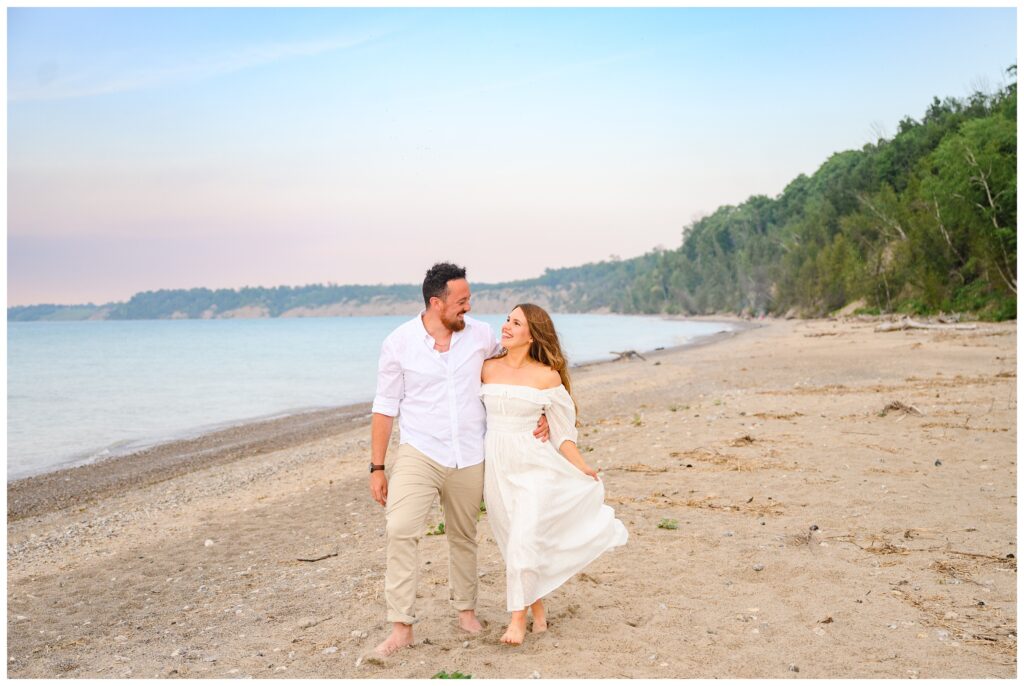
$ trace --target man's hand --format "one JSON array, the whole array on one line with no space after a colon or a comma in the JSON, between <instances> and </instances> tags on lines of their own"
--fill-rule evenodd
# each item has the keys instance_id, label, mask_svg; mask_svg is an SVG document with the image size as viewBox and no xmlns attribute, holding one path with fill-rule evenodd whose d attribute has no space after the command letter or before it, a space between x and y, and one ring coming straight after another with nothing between
<instances>
[{"instance_id":1,"label":"man's hand","mask_svg":"<svg viewBox=\"0 0 1024 686\"><path fill-rule=\"evenodd\" d=\"M550 431L546 416L542 414L538 422L537 427L533 433L534 437L544 442L549 441Z\"/></svg>"},{"instance_id":2,"label":"man's hand","mask_svg":"<svg viewBox=\"0 0 1024 686\"><path fill-rule=\"evenodd\" d=\"M372 464L384 464L385 457L393 426L394 417L374 412L371 421L371 450L370 459ZM386 506L388 486L384 470L374 470L370 476L370 487L372 498L382 506Z\"/></svg>"},{"instance_id":3,"label":"man's hand","mask_svg":"<svg viewBox=\"0 0 1024 686\"><path fill-rule=\"evenodd\" d=\"M378 470L371 473L370 478L370 488L373 499L382 506L386 506L388 486L387 479L383 470Z\"/></svg>"}]
</instances>

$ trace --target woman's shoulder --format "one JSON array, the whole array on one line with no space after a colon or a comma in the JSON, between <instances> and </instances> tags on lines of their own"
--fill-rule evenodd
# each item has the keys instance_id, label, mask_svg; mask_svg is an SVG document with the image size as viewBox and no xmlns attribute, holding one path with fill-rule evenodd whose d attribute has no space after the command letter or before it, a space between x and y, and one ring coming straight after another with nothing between
<instances>
[{"instance_id":1,"label":"woman's shoulder","mask_svg":"<svg viewBox=\"0 0 1024 686\"><path fill-rule=\"evenodd\" d=\"M537 379L541 386L545 390L558 387L562 384L561 374L557 371L547 365L539 364L537 371Z\"/></svg>"},{"instance_id":2,"label":"woman's shoulder","mask_svg":"<svg viewBox=\"0 0 1024 686\"><path fill-rule=\"evenodd\" d=\"M494 374L497 372L498 358L485 359L481 369L481 381L486 383L492 380Z\"/></svg>"}]
</instances>

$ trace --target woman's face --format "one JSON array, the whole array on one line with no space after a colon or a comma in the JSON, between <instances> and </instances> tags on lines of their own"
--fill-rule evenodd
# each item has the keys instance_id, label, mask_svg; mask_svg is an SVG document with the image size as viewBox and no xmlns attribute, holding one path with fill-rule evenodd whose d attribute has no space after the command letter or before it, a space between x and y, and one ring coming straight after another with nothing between
<instances>
[{"instance_id":1,"label":"woman's face","mask_svg":"<svg viewBox=\"0 0 1024 686\"><path fill-rule=\"evenodd\" d=\"M502 345L506 348L511 349L532 343L525 315L521 309L516 307L508 316L506 321L501 330Z\"/></svg>"}]
</instances>

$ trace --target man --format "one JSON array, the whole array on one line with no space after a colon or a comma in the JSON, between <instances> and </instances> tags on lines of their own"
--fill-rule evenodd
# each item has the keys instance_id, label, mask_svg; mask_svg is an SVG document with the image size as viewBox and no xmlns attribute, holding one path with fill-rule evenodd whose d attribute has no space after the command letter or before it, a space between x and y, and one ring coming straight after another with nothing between
<instances>
[{"instance_id":1,"label":"man","mask_svg":"<svg viewBox=\"0 0 1024 686\"><path fill-rule=\"evenodd\" d=\"M482 628L474 612L477 600L476 527L483 487L486 414L479 396L481 370L484 360L501 352L490 325L465 316L470 310L470 290L465 269L449 263L437 263L427 273L423 283L424 311L396 329L383 342L380 358L377 391L372 410L370 488L373 498L386 509L387 543L385 585L388 621L393 622L392 634L374 649L383 657L412 644L419 562L418 544L425 531L427 517L435 497L441 498L449 547L449 597L459 614L458 624L465 632L478 633ZM400 446L385 469L385 457L395 416L399 416ZM534 435L547 441L547 421L543 417Z\"/></svg>"}]
</instances>

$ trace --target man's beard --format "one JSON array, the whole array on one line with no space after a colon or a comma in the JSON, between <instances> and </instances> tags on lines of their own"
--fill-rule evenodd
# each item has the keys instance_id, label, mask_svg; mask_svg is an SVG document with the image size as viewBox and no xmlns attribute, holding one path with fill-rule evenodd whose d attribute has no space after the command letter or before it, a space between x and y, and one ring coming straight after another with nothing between
<instances>
[{"instance_id":1,"label":"man's beard","mask_svg":"<svg viewBox=\"0 0 1024 686\"><path fill-rule=\"evenodd\" d=\"M457 315L456 317L450 320L442 317L442 322L449 330L453 332L457 332L462 331L465 327L465 321L459 319Z\"/></svg>"}]
</instances>

